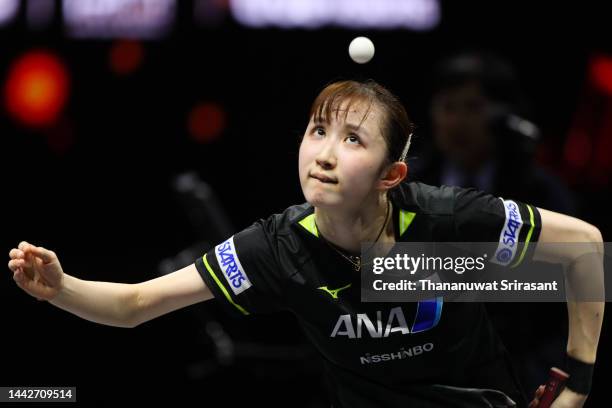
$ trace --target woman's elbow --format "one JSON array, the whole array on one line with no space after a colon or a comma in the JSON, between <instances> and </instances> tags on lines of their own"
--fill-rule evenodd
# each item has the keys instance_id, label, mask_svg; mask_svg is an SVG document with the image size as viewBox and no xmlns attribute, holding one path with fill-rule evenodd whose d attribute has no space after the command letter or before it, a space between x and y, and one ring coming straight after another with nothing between
<instances>
[{"instance_id":1,"label":"woman's elbow","mask_svg":"<svg viewBox=\"0 0 612 408\"><path fill-rule=\"evenodd\" d=\"M591 229L590 236L594 243L595 242L603 242L603 237L601 231L596 227L592 225L590 226L592 227Z\"/></svg>"},{"instance_id":2,"label":"woman's elbow","mask_svg":"<svg viewBox=\"0 0 612 408\"><path fill-rule=\"evenodd\" d=\"M572 261L587 254L597 254L598 258L603 256L604 252L604 247L602 233L596 226L583 221L580 226L573 233L573 237L571 241L577 243L576 245L570 245L567 249L568 254L574 254L570 261Z\"/></svg>"},{"instance_id":3,"label":"woman's elbow","mask_svg":"<svg viewBox=\"0 0 612 408\"><path fill-rule=\"evenodd\" d=\"M129 286L130 290L126 292L124 298L121 300L118 315L118 322L117 326L125 328L133 328L143 323L141 316L141 311L143 308L143 300L137 284L133 284Z\"/></svg>"},{"instance_id":4,"label":"woman's elbow","mask_svg":"<svg viewBox=\"0 0 612 408\"><path fill-rule=\"evenodd\" d=\"M604 249L603 238L601 231L594 225L588 224L589 226L587 235L588 241L594 244L597 252L601 255L605 254L604 253Z\"/></svg>"}]
</instances>

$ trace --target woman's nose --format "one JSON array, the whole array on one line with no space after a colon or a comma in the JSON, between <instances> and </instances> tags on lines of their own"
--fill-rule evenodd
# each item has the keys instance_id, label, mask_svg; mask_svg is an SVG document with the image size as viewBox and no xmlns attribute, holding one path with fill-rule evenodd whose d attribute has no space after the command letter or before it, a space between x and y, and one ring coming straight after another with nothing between
<instances>
[{"instance_id":1,"label":"woman's nose","mask_svg":"<svg viewBox=\"0 0 612 408\"><path fill-rule=\"evenodd\" d=\"M316 157L316 163L324 169L330 169L334 167L336 163L335 156L333 152L333 148L330 146L326 146Z\"/></svg>"},{"instance_id":2,"label":"woman's nose","mask_svg":"<svg viewBox=\"0 0 612 408\"><path fill-rule=\"evenodd\" d=\"M325 142L323 146L321 146L321 150L317 154L315 159L318 165L325 169L330 169L336 166L336 162L335 147L334 142L332 138L328 138Z\"/></svg>"},{"instance_id":3,"label":"woman's nose","mask_svg":"<svg viewBox=\"0 0 612 408\"><path fill-rule=\"evenodd\" d=\"M321 168L328 170L333 168L333 164L327 159L322 159L318 158L317 157L316 162Z\"/></svg>"}]
</instances>

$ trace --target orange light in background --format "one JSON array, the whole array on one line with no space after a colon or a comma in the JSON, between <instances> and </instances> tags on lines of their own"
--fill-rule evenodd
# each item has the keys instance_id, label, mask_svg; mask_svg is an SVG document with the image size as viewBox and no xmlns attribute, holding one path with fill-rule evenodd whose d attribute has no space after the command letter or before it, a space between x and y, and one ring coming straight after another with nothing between
<instances>
[{"instance_id":1,"label":"orange light in background","mask_svg":"<svg viewBox=\"0 0 612 408\"><path fill-rule=\"evenodd\" d=\"M590 66L590 71L591 77L596 86L602 91L612 96L612 58L607 56L600 55L592 59Z\"/></svg>"},{"instance_id":2,"label":"orange light in background","mask_svg":"<svg viewBox=\"0 0 612 408\"><path fill-rule=\"evenodd\" d=\"M144 50L141 42L134 40L119 40L114 43L110 49L109 60L110 67L113 72L118 75L127 75L132 73L140 67L142 63L144 55Z\"/></svg>"},{"instance_id":3,"label":"orange light in background","mask_svg":"<svg viewBox=\"0 0 612 408\"><path fill-rule=\"evenodd\" d=\"M44 127L54 123L65 106L68 97L69 77L63 62L55 55L44 51L33 51L25 54L15 61L9 70L5 86L4 99L7 110L13 117L27 126Z\"/></svg>"},{"instance_id":4,"label":"orange light in background","mask_svg":"<svg viewBox=\"0 0 612 408\"><path fill-rule=\"evenodd\" d=\"M210 102L197 104L190 112L188 118L188 129L192 138L199 142L204 143L212 141L218 138L224 129L226 124L226 115L223 109L218 104Z\"/></svg>"}]
</instances>

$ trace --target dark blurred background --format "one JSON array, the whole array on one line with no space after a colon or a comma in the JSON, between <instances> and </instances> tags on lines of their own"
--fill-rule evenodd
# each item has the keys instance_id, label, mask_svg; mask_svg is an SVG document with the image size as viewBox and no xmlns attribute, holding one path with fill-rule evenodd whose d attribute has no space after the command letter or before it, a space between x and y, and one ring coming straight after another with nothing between
<instances>
[{"instance_id":1,"label":"dark blurred background","mask_svg":"<svg viewBox=\"0 0 612 408\"><path fill-rule=\"evenodd\" d=\"M512 186L490 184L482 188L499 195L512 190L512 196L548 208L547 202L600 227L606 240L612 228L608 214L612 155L612 29L599 2L569 2L565 4L519 1L392 0L365 2L239 0L98 0L0 0L0 78L2 89L0 120L4 214L2 245L6 254L23 239L56 251L66 272L83 279L133 283L148 280L186 265L229 234L303 200L297 173L297 148L312 100L325 83L342 78L373 78L397 93L418 126L410 156L413 178L435 183L448 182L431 168L443 162L434 115L442 97L456 98L465 83L479 85L479 81L440 83L440 67L452 54L494 55L509 66L527 109L504 105L505 110L488 113L496 96L477 86L479 102L467 101L464 111L485 113L490 130L508 143L523 137L530 138L525 180L542 174L568 202L536 196L518 178ZM97 404L128 400L236 403L240 401L306 407L328 407L318 359L289 315L262 316L239 320L227 318L213 302L192 306L129 330L96 325L28 297L15 286L8 269L0 285L1 346L0 385L76 385L79 402ZM546 379L548 365L562 356L567 325L564 304L516 306L491 307L494 318L528 388ZM608 331L604 324L590 406L601 406L609 364ZM377 48L373 61L363 65L352 62L347 51L350 40L359 35L369 36ZM522 162L502 159L506 151L498 149L488 160L500 164L498 174L514 174ZM479 186L459 177L457 184Z\"/></svg>"}]
</instances>

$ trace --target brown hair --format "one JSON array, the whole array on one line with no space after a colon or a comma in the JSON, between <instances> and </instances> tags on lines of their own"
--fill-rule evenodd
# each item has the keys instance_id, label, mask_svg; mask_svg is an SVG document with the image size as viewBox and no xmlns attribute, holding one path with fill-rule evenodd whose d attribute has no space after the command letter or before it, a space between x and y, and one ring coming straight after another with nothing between
<instances>
[{"instance_id":1,"label":"brown hair","mask_svg":"<svg viewBox=\"0 0 612 408\"><path fill-rule=\"evenodd\" d=\"M345 120L352 104L366 102L367 108L361 121L365 120L373 104L376 103L383 113L381 133L387 145L387 154L384 166L397 161L405 161L405 148L409 148L409 140L414 129L414 125L399 99L383 86L371 79L365 81L345 80L331 83L324 87L312 104L309 115L318 121L328 121L334 111L337 119L343 103L347 103L342 108Z\"/></svg>"}]
</instances>

